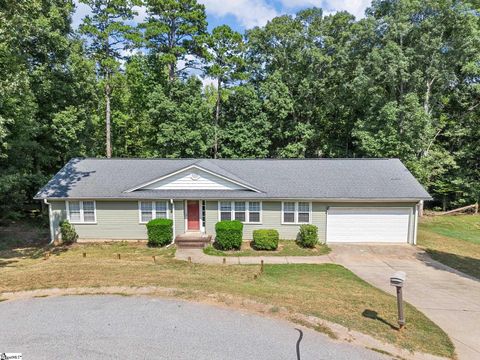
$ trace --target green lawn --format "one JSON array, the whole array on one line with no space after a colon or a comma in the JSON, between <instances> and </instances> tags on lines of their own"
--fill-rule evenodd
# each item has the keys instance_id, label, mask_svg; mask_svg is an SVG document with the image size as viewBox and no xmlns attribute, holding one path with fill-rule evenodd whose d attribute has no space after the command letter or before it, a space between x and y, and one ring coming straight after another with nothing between
<instances>
[{"instance_id":1,"label":"green lawn","mask_svg":"<svg viewBox=\"0 0 480 360\"><path fill-rule=\"evenodd\" d=\"M425 218L425 221L422 221L421 226L422 229L447 237L462 240L480 245L480 215L448 215L446 216L440 216Z\"/></svg>"},{"instance_id":2,"label":"green lawn","mask_svg":"<svg viewBox=\"0 0 480 360\"><path fill-rule=\"evenodd\" d=\"M340 324L348 328L368 334L376 338L413 351L420 351L442 356L453 357L454 348L449 338L441 329L415 308L407 304L405 312L410 324L402 331L396 330L396 303L395 298L370 285L343 267L335 264L307 265L265 265L261 275L259 265L213 265L191 264L173 259L175 249L152 249L140 243L112 243L108 244L78 244L68 247L51 248L51 256L46 260L43 255L45 249L40 247L11 248L0 251L0 299L3 292L49 288L86 288L107 286L136 287L148 286L175 289L174 295L188 298L192 300L209 299L213 296L237 299L248 309L249 303L242 300L250 299L263 304L270 309L272 314L280 308L284 309L279 316L295 320L295 314L313 316Z\"/></svg>"},{"instance_id":3,"label":"green lawn","mask_svg":"<svg viewBox=\"0 0 480 360\"><path fill-rule=\"evenodd\" d=\"M204 253L208 255L228 257L231 256L242 256L240 257L249 256L316 256L328 254L331 250L327 245L318 245L312 249L300 247L294 240L280 240L278 248L276 251L262 251L253 249L250 242L243 242L241 250L235 251L224 251L216 249L214 246L209 246L204 249Z\"/></svg>"},{"instance_id":4,"label":"green lawn","mask_svg":"<svg viewBox=\"0 0 480 360\"><path fill-rule=\"evenodd\" d=\"M418 240L418 245L423 248L434 259L448 266L480 279L480 215L453 215L449 216L444 216L426 217L422 218L419 225Z\"/></svg>"}]
</instances>

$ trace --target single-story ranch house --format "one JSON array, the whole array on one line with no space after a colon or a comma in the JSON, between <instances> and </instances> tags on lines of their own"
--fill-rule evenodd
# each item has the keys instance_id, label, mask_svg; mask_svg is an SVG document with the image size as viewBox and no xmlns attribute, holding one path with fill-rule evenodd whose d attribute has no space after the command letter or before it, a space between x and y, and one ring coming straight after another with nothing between
<instances>
[{"instance_id":1,"label":"single-story ranch house","mask_svg":"<svg viewBox=\"0 0 480 360\"><path fill-rule=\"evenodd\" d=\"M75 158L68 162L35 196L49 206L51 241L59 237L59 223L66 218L73 224L81 240L138 240L147 238L146 223L153 218L169 218L173 220L174 237L185 233L215 235L215 224L220 220L238 219L244 223L244 239L251 239L253 229L277 229L281 239L295 239L301 224L313 224L318 227L320 240L328 243L341 242L416 243L418 208L420 201L431 199L429 195L398 159L294 159L290 160L264 159L127 159Z\"/></svg>"}]
</instances>

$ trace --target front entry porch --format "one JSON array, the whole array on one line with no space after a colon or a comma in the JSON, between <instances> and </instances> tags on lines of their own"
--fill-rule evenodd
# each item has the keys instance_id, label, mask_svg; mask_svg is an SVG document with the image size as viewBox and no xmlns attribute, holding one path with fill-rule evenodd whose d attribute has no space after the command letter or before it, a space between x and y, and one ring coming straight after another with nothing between
<instances>
[{"instance_id":1,"label":"front entry porch","mask_svg":"<svg viewBox=\"0 0 480 360\"><path fill-rule=\"evenodd\" d=\"M175 243L178 248L188 249L195 248L203 248L207 246L211 243L212 239L211 235L202 234L200 231L196 232L190 231L185 233L177 235L175 238Z\"/></svg>"},{"instance_id":2,"label":"front entry porch","mask_svg":"<svg viewBox=\"0 0 480 360\"><path fill-rule=\"evenodd\" d=\"M212 236L206 235L205 232L205 201L199 200L190 200L184 199L184 206L185 211L184 216L184 233L179 233L175 238L175 242L178 248L193 249L195 248L200 249L205 247L210 244L212 240Z\"/></svg>"}]
</instances>

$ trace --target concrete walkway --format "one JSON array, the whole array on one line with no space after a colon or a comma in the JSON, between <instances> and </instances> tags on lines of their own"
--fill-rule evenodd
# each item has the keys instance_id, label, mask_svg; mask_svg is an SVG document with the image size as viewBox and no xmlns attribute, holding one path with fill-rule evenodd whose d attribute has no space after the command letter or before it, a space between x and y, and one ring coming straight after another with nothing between
<instances>
[{"instance_id":1,"label":"concrete walkway","mask_svg":"<svg viewBox=\"0 0 480 360\"><path fill-rule=\"evenodd\" d=\"M330 263L334 262L330 256L331 255L313 256L229 256L227 257L215 256L204 254L202 249L177 249L175 257L179 260L183 260L188 261L190 259L193 263L212 264L222 264L224 258L227 265L235 265L260 264L262 259L265 264L315 264Z\"/></svg>"}]
</instances>

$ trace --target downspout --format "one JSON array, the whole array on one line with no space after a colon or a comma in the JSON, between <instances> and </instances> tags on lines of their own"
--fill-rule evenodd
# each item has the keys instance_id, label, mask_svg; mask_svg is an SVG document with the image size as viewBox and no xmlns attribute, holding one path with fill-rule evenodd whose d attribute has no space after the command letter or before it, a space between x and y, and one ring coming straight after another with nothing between
<instances>
[{"instance_id":1,"label":"downspout","mask_svg":"<svg viewBox=\"0 0 480 360\"><path fill-rule=\"evenodd\" d=\"M418 221L419 209L420 203L417 203L415 206L415 213L414 226L413 241L413 245L416 245L417 243L417 239Z\"/></svg>"},{"instance_id":2,"label":"downspout","mask_svg":"<svg viewBox=\"0 0 480 360\"><path fill-rule=\"evenodd\" d=\"M175 204L173 200L174 199L170 199L170 202L172 206L172 217L173 235L173 239L172 244L175 244L175 239L176 235L175 228Z\"/></svg>"},{"instance_id":3,"label":"downspout","mask_svg":"<svg viewBox=\"0 0 480 360\"><path fill-rule=\"evenodd\" d=\"M49 204L46 198L43 199L44 204L48 206L49 212L49 219L50 237L51 240L50 243L51 245L54 241L54 236L53 221L52 210L50 202Z\"/></svg>"}]
</instances>

